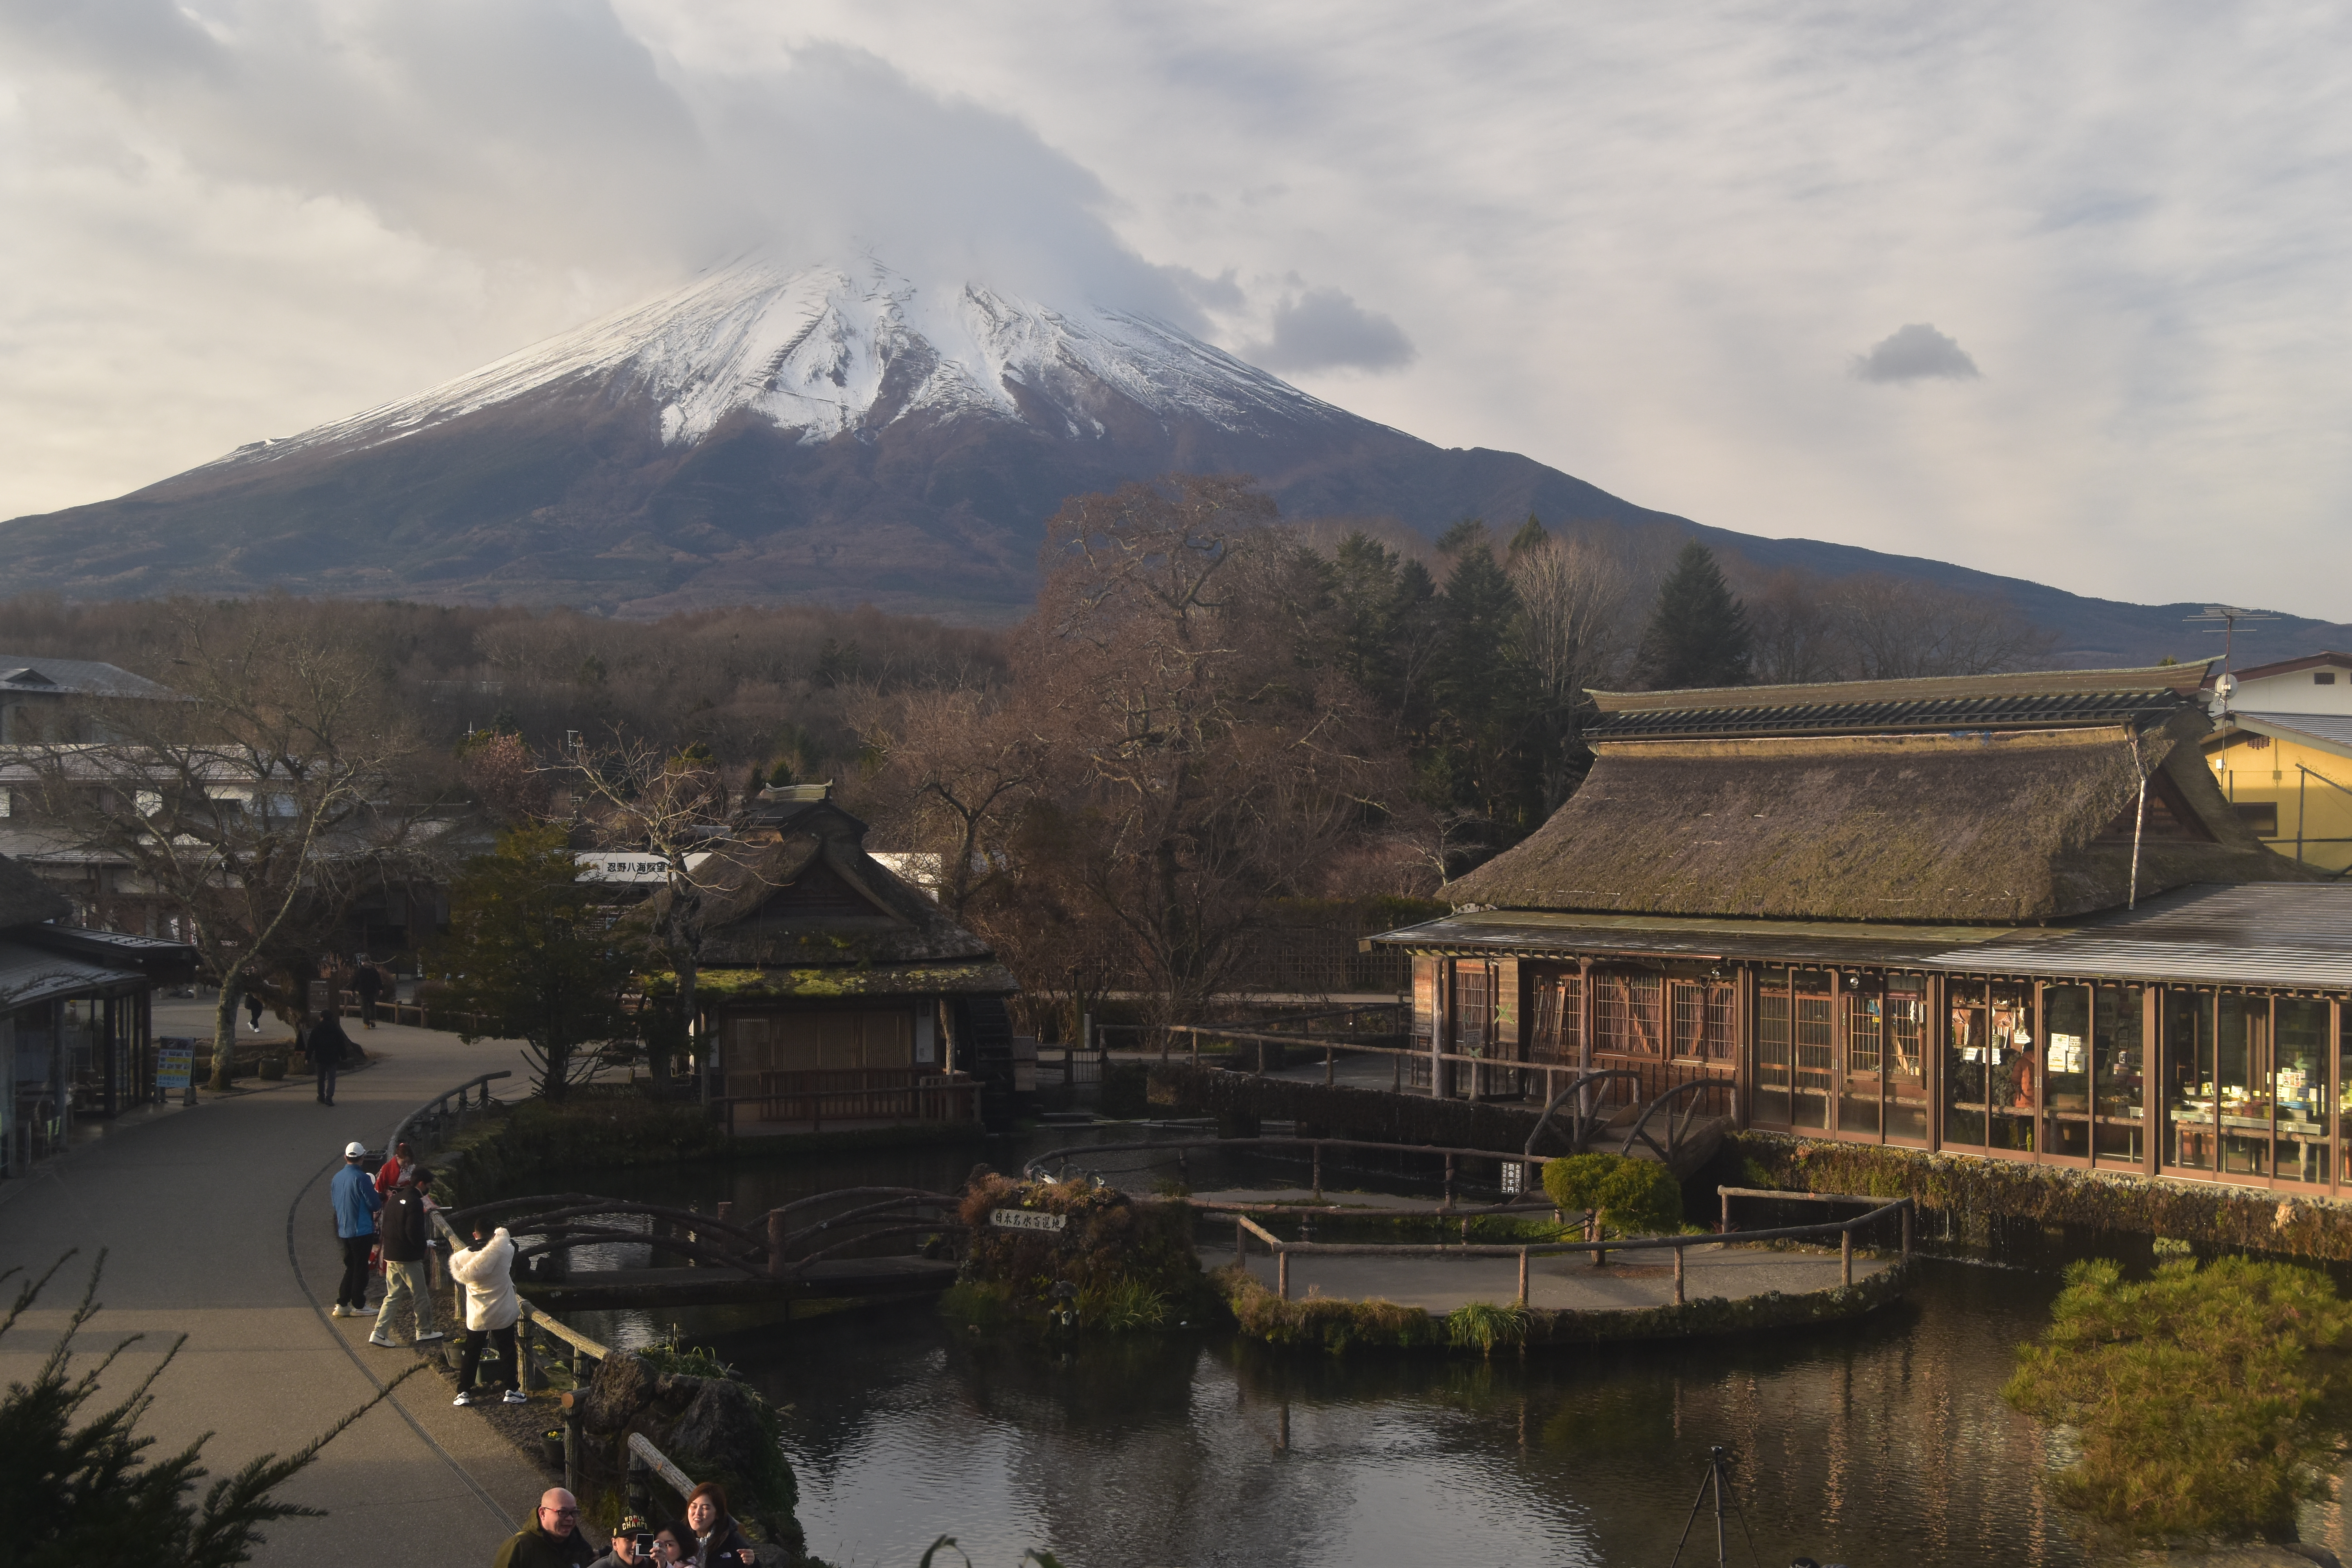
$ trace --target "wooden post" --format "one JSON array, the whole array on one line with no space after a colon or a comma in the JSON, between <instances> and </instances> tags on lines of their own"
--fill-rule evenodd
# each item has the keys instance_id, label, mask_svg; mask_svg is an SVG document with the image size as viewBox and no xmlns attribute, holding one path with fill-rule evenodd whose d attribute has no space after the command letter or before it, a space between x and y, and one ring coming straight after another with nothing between
<instances>
[{"instance_id":1,"label":"wooden post","mask_svg":"<svg viewBox=\"0 0 2352 1568\"><path fill-rule=\"evenodd\" d=\"M1718 1234L1728 1234L1731 1229L1730 1209L1731 1204L1730 1196L1727 1193L1720 1194L1721 1219Z\"/></svg>"},{"instance_id":2,"label":"wooden post","mask_svg":"<svg viewBox=\"0 0 2352 1568\"><path fill-rule=\"evenodd\" d=\"M781 1213L772 1211L766 1217L767 1244L768 1247L767 1272L771 1278L782 1277L787 1272L782 1256L785 1239L789 1233L789 1226L786 1217Z\"/></svg>"},{"instance_id":3,"label":"wooden post","mask_svg":"<svg viewBox=\"0 0 2352 1568\"><path fill-rule=\"evenodd\" d=\"M1841 1288L1850 1288L1853 1283L1853 1231L1850 1224L1841 1231Z\"/></svg>"},{"instance_id":4,"label":"wooden post","mask_svg":"<svg viewBox=\"0 0 2352 1568\"><path fill-rule=\"evenodd\" d=\"M1266 1045L1265 1039L1261 1038L1257 1041L1256 1066L1255 1076L1263 1077L1266 1069Z\"/></svg>"},{"instance_id":5,"label":"wooden post","mask_svg":"<svg viewBox=\"0 0 2352 1568\"><path fill-rule=\"evenodd\" d=\"M1527 1247L1523 1247L1518 1250L1517 1264L1517 1305L1524 1310L1528 1305L1529 1294L1529 1255Z\"/></svg>"},{"instance_id":6,"label":"wooden post","mask_svg":"<svg viewBox=\"0 0 2352 1568\"><path fill-rule=\"evenodd\" d=\"M1318 1142L1313 1147L1313 1196L1319 1203L1323 1197L1323 1178L1322 1174L1323 1145Z\"/></svg>"},{"instance_id":7,"label":"wooden post","mask_svg":"<svg viewBox=\"0 0 2352 1568\"><path fill-rule=\"evenodd\" d=\"M1277 1292L1279 1299L1286 1301L1289 1298L1289 1255L1286 1249L1277 1248L1276 1254Z\"/></svg>"},{"instance_id":8,"label":"wooden post","mask_svg":"<svg viewBox=\"0 0 2352 1568\"><path fill-rule=\"evenodd\" d=\"M1906 1198L1900 1215L1902 1261L1906 1264L1911 1260L1913 1241L1913 1204Z\"/></svg>"},{"instance_id":9,"label":"wooden post","mask_svg":"<svg viewBox=\"0 0 2352 1568\"><path fill-rule=\"evenodd\" d=\"M1402 1079L1403 1053L1398 1053L1392 1056L1392 1092L1402 1093Z\"/></svg>"},{"instance_id":10,"label":"wooden post","mask_svg":"<svg viewBox=\"0 0 2352 1568\"><path fill-rule=\"evenodd\" d=\"M1234 1263L1236 1268L1245 1268L1247 1230L1240 1215L1235 1215L1236 1241Z\"/></svg>"},{"instance_id":11,"label":"wooden post","mask_svg":"<svg viewBox=\"0 0 2352 1568\"><path fill-rule=\"evenodd\" d=\"M1326 1069L1325 1083L1327 1087L1332 1086L1335 1080L1334 1075L1335 1068L1335 1054L1332 1047L1327 1044L1325 1066Z\"/></svg>"},{"instance_id":12,"label":"wooden post","mask_svg":"<svg viewBox=\"0 0 2352 1568\"><path fill-rule=\"evenodd\" d=\"M513 1370L517 1386L527 1394L530 1391L534 1363L530 1343L534 1315L530 1306L526 1303L520 1309L515 1342L517 1364Z\"/></svg>"},{"instance_id":13,"label":"wooden post","mask_svg":"<svg viewBox=\"0 0 2352 1568\"><path fill-rule=\"evenodd\" d=\"M1449 1208L1454 1207L1454 1182L1455 1158L1451 1152L1445 1155L1443 1206Z\"/></svg>"}]
</instances>

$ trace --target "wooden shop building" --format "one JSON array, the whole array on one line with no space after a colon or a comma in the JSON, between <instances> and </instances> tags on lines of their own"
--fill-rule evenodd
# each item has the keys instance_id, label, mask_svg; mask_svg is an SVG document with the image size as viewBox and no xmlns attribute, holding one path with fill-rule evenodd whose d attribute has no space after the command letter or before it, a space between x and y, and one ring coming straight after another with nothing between
<instances>
[{"instance_id":1,"label":"wooden shop building","mask_svg":"<svg viewBox=\"0 0 2352 1568\"><path fill-rule=\"evenodd\" d=\"M1601 714L1585 732L1598 758L1582 788L1530 838L1450 886L1455 913L1375 939L1412 955L1415 1030L1439 1094L1540 1089L1539 1075L1437 1061L1442 1054L1633 1072L1604 1086L1627 1110L1696 1077L1720 1086L1698 1093L1744 1126L1820 1138L2264 1187L2319 1197L2352 1191L2352 886L2271 850L2221 791L2200 749L2214 726L2204 666L1631 694L1595 693Z\"/></svg>"}]
</instances>

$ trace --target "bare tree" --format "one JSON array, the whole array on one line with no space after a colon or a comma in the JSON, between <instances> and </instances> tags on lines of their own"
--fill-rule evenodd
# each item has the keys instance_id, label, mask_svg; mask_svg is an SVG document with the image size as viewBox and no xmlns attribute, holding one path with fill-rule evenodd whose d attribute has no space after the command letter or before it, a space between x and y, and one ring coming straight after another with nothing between
<instances>
[{"instance_id":1,"label":"bare tree","mask_svg":"<svg viewBox=\"0 0 2352 1568\"><path fill-rule=\"evenodd\" d=\"M184 612L174 670L184 701L108 700L88 715L98 740L47 742L37 753L46 811L64 837L86 852L121 863L184 913L188 936L220 984L215 1021L213 1086L230 1082L235 1010L256 968L274 948L329 919L347 899L355 880L402 851L408 824L394 810L395 766L412 747L379 666L337 637L323 617L216 617L194 606Z\"/></svg>"},{"instance_id":2,"label":"bare tree","mask_svg":"<svg viewBox=\"0 0 2352 1568\"><path fill-rule=\"evenodd\" d=\"M961 921L975 900L1009 873L1008 838L1045 771L1052 749L1032 726L1003 705L1002 691L961 683L942 689L891 694L870 687L847 705L851 721L880 769L872 788L883 804L883 823L907 848L937 857L941 905Z\"/></svg>"},{"instance_id":3,"label":"bare tree","mask_svg":"<svg viewBox=\"0 0 2352 1568\"><path fill-rule=\"evenodd\" d=\"M1040 608L1014 639L1013 668L1024 716L1052 755L1053 787L1031 814L1018 855L1024 875L1050 876L1124 933L1136 967L1149 977L1165 1019L1192 1015L1224 983L1245 951L1265 900L1305 885L1328 854L1374 810L1377 779L1353 683L1301 661L1293 630L1311 563L1270 531L1274 505L1245 479L1172 475L1153 485L1072 499L1049 524Z\"/></svg>"},{"instance_id":4,"label":"bare tree","mask_svg":"<svg viewBox=\"0 0 2352 1568\"><path fill-rule=\"evenodd\" d=\"M1846 679L1851 661L1835 607L1820 579L1782 569L1745 592L1754 645L1756 679L1760 684L1803 684Z\"/></svg>"},{"instance_id":5,"label":"bare tree","mask_svg":"<svg viewBox=\"0 0 2352 1568\"><path fill-rule=\"evenodd\" d=\"M1571 768L1580 750L1577 741L1580 717L1591 702L1585 693L1615 664L1622 643L1629 576L1616 552L1594 538L1547 536L1511 551L1506 568L1520 608L1514 634L1517 654L1533 676L1544 740L1543 809L1547 816L1566 799L1577 780Z\"/></svg>"},{"instance_id":6,"label":"bare tree","mask_svg":"<svg viewBox=\"0 0 2352 1568\"><path fill-rule=\"evenodd\" d=\"M647 905L646 931L654 952L669 962L677 978L677 1034L700 1068L708 1057L696 1035L697 980L705 933L706 900L715 882L702 872L706 855L731 854L730 795L714 759L694 747L681 752L615 730L608 743L592 747L584 739L551 771L569 781L584 823L603 843L658 858L666 866L666 893ZM668 1047L658 1028L648 1028L649 1062L658 1092L667 1094L669 1083ZM699 1071L702 1094L709 1096L708 1071Z\"/></svg>"},{"instance_id":7,"label":"bare tree","mask_svg":"<svg viewBox=\"0 0 2352 1568\"><path fill-rule=\"evenodd\" d=\"M1971 594L1915 580L1864 574L1838 581L1831 596L1854 678L1870 679L1979 674L2021 668L2047 660L2056 643L2055 636L2032 626L2002 598Z\"/></svg>"}]
</instances>

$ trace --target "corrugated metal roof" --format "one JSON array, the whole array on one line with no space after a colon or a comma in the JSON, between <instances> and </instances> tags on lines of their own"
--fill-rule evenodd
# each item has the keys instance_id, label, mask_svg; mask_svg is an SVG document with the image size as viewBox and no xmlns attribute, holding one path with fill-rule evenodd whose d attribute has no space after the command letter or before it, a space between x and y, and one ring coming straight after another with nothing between
<instances>
[{"instance_id":1,"label":"corrugated metal roof","mask_svg":"<svg viewBox=\"0 0 2352 1568\"><path fill-rule=\"evenodd\" d=\"M2326 747L2352 756L2352 715L2305 714L2284 714L2265 712L2231 712L2228 719L2244 728L2283 739L2307 738Z\"/></svg>"},{"instance_id":2,"label":"corrugated metal roof","mask_svg":"<svg viewBox=\"0 0 2352 1568\"><path fill-rule=\"evenodd\" d=\"M97 695L177 700L179 692L107 663L43 656L0 653L0 684L17 691Z\"/></svg>"},{"instance_id":3,"label":"corrugated metal roof","mask_svg":"<svg viewBox=\"0 0 2352 1568\"><path fill-rule=\"evenodd\" d=\"M2173 691L2123 691L2119 692L2008 695L1941 699L1635 710L1603 713L1587 724L1581 733L1590 742L1653 739L1926 733L2062 729L2120 724L2141 728L2165 721L2187 704Z\"/></svg>"},{"instance_id":4,"label":"corrugated metal roof","mask_svg":"<svg viewBox=\"0 0 2352 1568\"><path fill-rule=\"evenodd\" d=\"M59 996L130 988L143 988L148 982L137 970L113 968L14 942L0 942L0 1011Z\"/></svg>"},{"instance_id":5,"label":"corrugated metal roof","mask_svg":"<svg viewBox=\"0 0 2352 1568\"><path fill-rule=\"evenodd\" d=\"M1929 968L1955 972L2060 977L2095 977L2273 988L2352 991L2352 883L2196 886L2071 927L1937 927L1484 911L1453 915L1372 938L1382 944L1425 951L1744 959L1760 962Z\"/></svg>"}]
</instances>

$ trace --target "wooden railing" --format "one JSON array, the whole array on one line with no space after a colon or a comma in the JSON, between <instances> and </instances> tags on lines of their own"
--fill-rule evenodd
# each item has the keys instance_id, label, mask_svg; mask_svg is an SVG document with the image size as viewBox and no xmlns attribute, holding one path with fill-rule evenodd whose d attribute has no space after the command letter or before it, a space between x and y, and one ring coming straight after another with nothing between
<instances>
[{"instance_id":1,"label":"wooden railing","mask_svg":"<svg viewBox=\"0 0 2352 1568\"><path fill-rule=\"evenodd\" d=\"M411 1111L395 1129L385 1148L395 1151L401 1142L423 1139L436 1142L446 1128L461 1124L471 1090L480 1089L479 1107L485 1110L491 1104L488 1083L512 1077L512 1070L503 1069L483 1073L446 1090Z\"/></svg>"},{"instance_id":2,"label":"wooden railing","mask_svg":"<svg viewBox=\"0 0 2352 1568\"><path fill-rule=\"evenodd\" d=\"M1280 1300L1289 1300L1289 1259L1292 1255L1517 1258L1518 1307L1528 1305L1530 1258L1562 1254L1672 1249L1674 1257L1674 1306L1686 1305L1685 1253L1689 1247L1824 1237L1833 1234L1840 1237L1841 1289L1853 1284L1853 1239L1855 1232L1892 1215L1899 1215L1901 1258L1907 1265L1912 1254L1914 1205L1908 1197L1885 1202L1840 1194L1790 1194L1720 1187L1727 1216L1731 1195L1878 1203L1871 1211L1846 1221L1760 1230L1660 1237L1516 1244L1326 1243L1280 1238L1244 1213L1236 1212L1236 1265L1244 1260L1247 1236L1258 1237L1276 1260L1276 1290ZM1385 1210L1369 1217L1389 1217Z\"/></svg>"},{"instance_id":3,"label":"wooden railing","mask_svg":"<svg viewBox=\"0 0 2352 1568\"><path fill-rule=\"evenodd\" d=\"M796 1126L805 1122L812 1131L821 1131L827 1122L965 1122L979 1120L979 1081L961 1073L928 1073L905 1068L853 1068L730 1074L730 1082L746 1077L758 1079L751 1093L731 1093L722 1099L724 1122L730 1134L736 1131L739 1114L761 1123Z\"/></svg>"}]
</instances>

